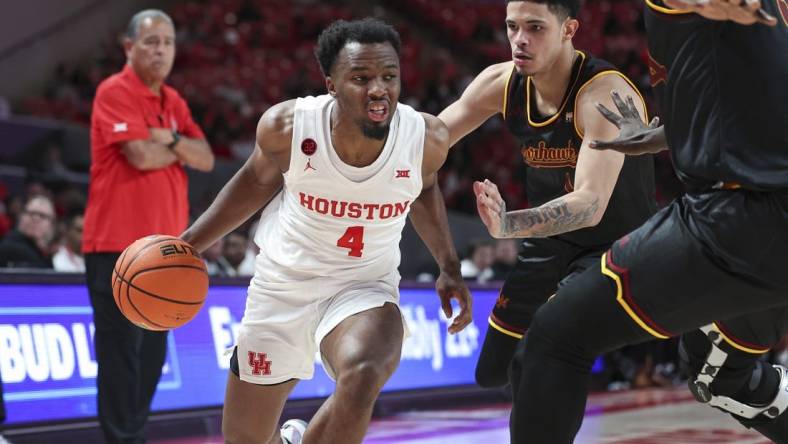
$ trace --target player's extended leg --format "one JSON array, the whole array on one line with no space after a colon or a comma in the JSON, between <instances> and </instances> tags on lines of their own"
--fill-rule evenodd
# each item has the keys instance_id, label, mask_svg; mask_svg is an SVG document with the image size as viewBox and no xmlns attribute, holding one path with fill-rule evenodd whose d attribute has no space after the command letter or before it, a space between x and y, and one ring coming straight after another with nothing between
<instances>
[{"instance_id":1,"label":"player's extended leg","mask_svg":"<svg viewBox=\"0 0 788 444\"><path fill-rule=\"evenodd\" d=\"M522 338L522 334L512 334L508 331L499 331L490 321L490 325L486 333L484 342L476 365L475 376L476 383L480 386L485 388L502 387L509 382L508 371L509 366L517 346L518 341Z\"/></svg>"},{"instance_id":2,"label":"player's extended leg","mask_svg":"<svg viewBox=\"0 0 788 444\"><path fill-rule=\"evenodd\" d=\"M512 379L514 400L511 429L513 443L554 444L571 443L581 424L587 395L587 383L592 362L600 354L627 344L639 343L652 337L665 338L693 330L719 319L729 319L787 304L783 290L788 287L788 277L783 269L788 257L788 233L779 229L788 215L788 196L741 191L688 195L657 214L641 228L616 243L597 266L588 270L558 291L558 295L537 312L526 339L519 345L513 362Z\"/></svg>"},{"instance_id":3,"label":"player's extended leg","mask_svg":"<svg viewBox=\"0 0 788 444\"><path fill-rule=\"evenodd\" d=\"M788 375L784 367L774 366L760 358L788 331L788 309L781 308L713 324L696 331L682 335L680 347L680 356L689 376L690 389L699 401L731 414L744 425L755 429L778 444L788 443Z\"/></svg>"},{"instance_id":4,"label":"player's extended leg","mask_svg":"<svg viewBox=\"0 0 788 444\"><path fill-rule=\"evenodd\" d=\"M255 384L241 380L238 375L237 348L231 360L231 370L228 375L222 423L222 433L227 444L281 444L278 422L288 396L297 383L295 379L278 384L266 385Z\"/></svg>"},{"instance_id":5,"label":"player's extended leg","mask_svg":"<svg viewBox=\"0 0 788 444\"><path fill-rule=\"evenodd\" d=\"M483 387L502 387L509 382L508 370L517 345L531 323L534 314L555 292L559 281L564 277L570 257L574 256L574 249L559 240L551 239L528 239L523 242L515 269L508 275L488 320L489 325L476 367L475 376L477 384Z\"/></svg>"},{"instance_id":6,"label":"player's extended leg","mask_svg":"<svg viewBox=\"0 0 788 444\"><path fill-rule=\"evenodd\" d=\"M584 413L591 367L598 355L625 345L653 339L651 335L636 325L616 303L614 286L600 274L598 266L578 276L538 311L524 340L519 343L512 363L511 374L513 401L510 424L512 444L571 444L581 425Z\"/></svg>"},{"instance_id":7,"label":"player's extended leg","mask_svg":"<svg viewBox=\"0 0 788 444\"><path fill-rule=\"evenodd\" d=\"M387 303L380 307L370 309L344 319L322 340L321 349L324 359L336 376L337 383L335 391L325 402L310 422L303 440L304 444L344 444L361 443L370 421L374 404L382 387L398 366L401 354L404 331L400 312L397 306L391 303Z\"/></svg>"}]
</instances>

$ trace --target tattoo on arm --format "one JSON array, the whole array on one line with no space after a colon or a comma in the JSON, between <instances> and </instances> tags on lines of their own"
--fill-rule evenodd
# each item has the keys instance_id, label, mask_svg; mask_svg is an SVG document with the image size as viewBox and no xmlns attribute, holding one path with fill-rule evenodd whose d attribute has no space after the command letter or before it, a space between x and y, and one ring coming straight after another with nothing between
<instances>
[{"instance_id":1,"label":"tattoo on arm","mask_svg":"<svg viewBox=\"0 0 788 444\"><path fill-rule=\"evenodd\" d=\"M570 208L565 199L558 199L536 208L522 210L509 213L502 212L502 228L501 237L546 237L573 231L588 226L599 208L599 198L595 196L593 201L581 208Z\"/></svg>"}]
</instances>

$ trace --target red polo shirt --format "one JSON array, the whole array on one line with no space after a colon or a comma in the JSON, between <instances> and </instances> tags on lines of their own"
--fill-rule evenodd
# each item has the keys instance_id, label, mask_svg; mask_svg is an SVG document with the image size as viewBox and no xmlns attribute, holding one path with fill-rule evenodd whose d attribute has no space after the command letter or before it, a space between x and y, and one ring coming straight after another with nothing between
<instances>
[{"instance_id":1,"label":"red polo shirt","mask_svg":"<svg viewBox=\"0 0 788 444\"><path fill-rule=\"evenodd\" d=\"M84 221L83 252L120 252L136 239L151 234L179 235L186 227L188 222L187 178L183 166L177 162L160 169L148 171L138 170L130 164L122 152L122 142L134 140L146 140L150 138L148 127L170 128L189 138L204 138L203 132L193 120L187 104L173 88L163 85L160 97L153 93L134 72L130 65L126 65L122 71L104 80L99 86L94 100L91 121L91 164L88 202Z\"/></svg>"}]
</instances>

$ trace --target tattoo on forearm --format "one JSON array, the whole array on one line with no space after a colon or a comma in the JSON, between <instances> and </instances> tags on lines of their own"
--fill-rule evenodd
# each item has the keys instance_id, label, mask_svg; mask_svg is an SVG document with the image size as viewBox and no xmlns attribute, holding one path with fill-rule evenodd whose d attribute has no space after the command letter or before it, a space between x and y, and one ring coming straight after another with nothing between
<instances>
[{"instance_id":1,"label":"tattoo on forearm","mask_svg":"<svg viewBox=\"0 0 788 444\"><path fill-rule=\"evenodd\" d=\"M573 231L588 226L599 208L599 198L595 197L589 205L578 209L572 209L565 200L559 200L545 204L537 208L522 210L503 215L501 237L522 237L524 233L528 237L546 237Z\"/></svg>"}]
</instances>

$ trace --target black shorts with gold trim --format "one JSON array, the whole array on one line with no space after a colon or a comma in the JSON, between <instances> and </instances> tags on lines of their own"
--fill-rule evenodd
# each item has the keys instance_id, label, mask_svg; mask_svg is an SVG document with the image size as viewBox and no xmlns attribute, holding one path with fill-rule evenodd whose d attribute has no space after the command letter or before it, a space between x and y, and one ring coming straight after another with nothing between
<instances>
[{"instance_id":1,"label":"black shorts with gold trim","mask_svg":"<svg viewBox=\"0 0 788 444\"><path fill-rule=\"evenodd\" d=\"M607 246L592 248L580 247L560 239L549 238L523 240L516 267L507 277L489 319L490 327L504 334L519 339L530 325L534 314L559 288L571 280L574 276L597 263Z\"/></svg>"},{"instance_id":2,"label":"black shorts with gold trim","mask_svg":"<svg viewBox=\"0 0 788 444\"><path fill-rule=\"evenodd\" d=\"M667 338L714 322L728 344L734 348L750 353L764 353L788 330L788 207L788 191L764 192L740 189L728 190L723 189L685 195L655 215L640 228L616 242L601 259L601 273L614 281L616 301L635 323L655 337Z\"/></svg>"}]
</instances>

